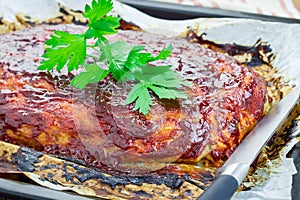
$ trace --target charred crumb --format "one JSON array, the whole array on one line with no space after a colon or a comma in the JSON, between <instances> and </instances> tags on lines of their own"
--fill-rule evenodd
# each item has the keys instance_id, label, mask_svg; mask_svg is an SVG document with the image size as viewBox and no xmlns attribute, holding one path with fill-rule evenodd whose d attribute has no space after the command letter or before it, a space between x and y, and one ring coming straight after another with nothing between
<instances>
[{"instance_id":1,"label":"charred crumb","mask_svg":"<svg viewBox=\"0 0 300 200\"><path fill-rule=\"evenodd\" d=\"M39 162L40 161L39 159L43 154L43 153L35 151L31 149L24 147L20 147L17 152L12 154L11 157L13 163L17 165L17 170L22 171L29 172L33 172L35 168L34 164Z\"/></svg>"},{"instance_id":2,"label":"charred crumb","mask_svg":"<svg viewBox=\"0 0 300 200\"><path fill-rule=\"evenodd\" d=\"M67 182L71 182L71 183L76 185L80 185L82 183L79 181L75 181L75 177L73 173L74 172L68 171L67 167L70 166L74 166L74 164L71 164L69 165L65 163L63 165L59 164L52 164L48 165L38 166L39 170L43 171L46 170L57 169L61 169L63 173L62 172L61 178L63 178ZM51 172L46 173L48 174L46 175L44 175L40 178L43 179L50 180L50 182L53 182L52 178L53 179L55 179L55 170Z\"/></svg>"},{"instance_id":3,"label":"charred crumb","mask_svg":"<svg viewBox=\"0 0 300 200\"><path fill-rule=\"evenodd\" d=\"M243 188L243 191L250 191L251 189L251 187L247 187Z\"/></svg>"},{"instance_id":4,"label":"charred crumb","mask_svg":"<svg viewBox=\"0 0 300 200\"><path fill-rule=\"evenodd\" d=\"M179 178L177 174L167 174L165 181L164 179L164 184L168 187L174 189L176 189L180 187L184 181L183 179Z\"/></svg>"},{"instance_id":5,"label":"charred crumb","mask_svg":"<svg viewBox=\"0 0 300 200\"><path fill-rule=\"evenodd\" d=\"M47 181L50 180L45 177L40 177L39 179L42 181Z\"/></svg>"},{"instance_id":6,"label":"charred crumb","mask_svg":"<svg viewBox=\"0 0 300 200\"><path fill-rule=\"evenodd\" d=\"M142 183L153 184L162 185L164 181L164 176L155 176L157 177L149 176L146 176L142 177L132 177L135 178L139 179Z\"/></svg>"},{"instance_id":7,"label":"charred crumb","mask_svg":"<svg viewBox=\"0 0 300 200\"><path fill-rule=\"evenodd\" d=\"M63 16L60 16L56 18L48 21L46 22L42 22L41 24L56 25L61 24L64 20Z\"/></svg>"},{"instance_id":8,"label":"charred crumb","mask_svg":"<svg viewBox=\"0 0 300 200\"><path fill-rule=\"evenodd\" d=\"M124 176L112 175L108 176L103 173L103 172L88 168L84 168L77 166L76 172L74 174L70 173L65 170L64 173L63 177L68 181L73 179L74 177L80 181L80 182L84 182L91 179L95 179L98 180L104 184L108 185L113 189L118 185L122 185L124 186L128 184L131 184L139 186L143 185L144 183L151 184L161 185L163 184L168 187L172 189L177 189L181 186L183 182L189 179L189 175L179 176L176 174L169 173L161 175L150 176ZM63 168L66 169L66 167Z\"/></svg>"},{"instance_id":9,"label":"charred crumb","mask_svg":"<svg viewBox=\"0 0 300 200\"><path fill-rule=\"evenodd\" d=\"M65 15L69 15L69 11L68 13L67 11L64 7L60 7L59 12Z\"/></svg>"},{"instance_id":10,"label":"charred crumb","mask_svg":"<svg viewBox=\"0 0 300 200\"><path fill-rule=\"evenodd\" d=\"M208 186L201 185L195 181L191 179L186 179L188 180L184 180L187 182L193 185L194 185L199 188L203 190L206 190Z\"/></svg>"},{"instance_id":11,"label":"charred crumb","mask_svg":"<svg viewBox=\"0 0 300 200\"><path fill-rule=\"evenodd\" d=\"M72 23L76 25L87 25L87 21L83 22L75 19L77 18L73 17L72 19Z\"/></svg>"},{"instance_id":12,"label":"charred crumb","mask_svg":"<svg viewBox=\"0 0 300 200\"><path fill-rule=\"evenodd\" d=\"M42 166L38 166L40 170L56 169L60 167L59 166L55 164L50 164L48 165L43 166L45 165Z\"/></svg>"},{"instance_id":13,"label":"charred crumb","mask_svg":"<svg viewBox=\"0 0 300 200\"><path fill-rule=\"evenodd\" d=\"M118 188L118 193L121 193L122 192L122 188Z\"/></svg>"},{"instance_id":14,"label":"charred crumb","mask_svg":"<svg viewBox=\"0 0 300 200\"><path fill-rule=\"evenodd\" d=\"M132 184L139 186L142 186L144 182L141 178L135 177L128 177L128 181ZM159 185L161 185L160 183Z\"/></svg>"},{"instance_id":15,"label":"charred crumb","mask_svg":"<svg viewBox=\"0 0 300 200\"><path fill-rule=\"evenodd\" d=\"M59 185L61 184L57 181L51 178L47 177L42 177L38 179L42 180L40 181L44 181L49 182L55 185Z\"/></svg>"},{"instance_id":16,"label":"charred crumb","mask_svg":"<svg viewBox=\"0 0 300 200\"><path fill-rule=\"evenodd\" d=\"M269 44L265 43L260 39L258 39L256 43L254 45L250 46L241 45L234 43L233 44L227 43L217 43L210 40L204 39L205 33L198 35L194 29L188 28L187 32L185 37L188 41L198 43L208 48L218 52L227 54L231 56L247 55L247 54L251 55L250 60L246 60L240 64L244 64L250 67L260 66L264 64L270 64L274 59L274 55L271 48Z\"/></svg>"},{"instance_id":17,"label":"charred crumb","mask_svg":"<svg viewBox=\"0 0 300 200\"><path fill-rule=\"evenodd\" d=\"M264 45L262 46L263 50L265 53L272 52L272 49L270 45L268 44L269 45ZM271 55L270 54L270 56L271 56Z\"/></svg>"},{"instance_id":18,"label":"charred crumb","mask_svg":"<svg viewBox=\"0 0 300 200\"><path fill-rule=\"evenodd\" d=\"M83 169L78 169L75 174L74 174L77 179L82 182L84 182L90 179L106 179L106 178L104 174L100 172L96 172L95 170L87 168L81 168Z\"/></svg>"},{"instance_id":19,"label":"charred crumb","mask_svg":"<svg viewBox=\"0 0 300 200\"><path fill-rule=\"evenodd\" d=\"M265 64L269 65L274 59L274 55L272 52L272 50L269 44L265 43L260 39L252 46L250 47L246 47L249 49L245 52L243 52L239 54L250 53L251 57L251 59L249 62L245 62L243 63L250 67L259 66ZM237 48L240 48L241 46L242 45L237 45Z\"/></svg>"},{"instance_id":20,"label":"charred crumb","mask_svg":"<svg viewBox=\"0 0 300 200\"><path fill-rule=\"evenodd\" d=\"M26 20L25 19L25 23L32 27L36 26L36 22L30 21L30 19ZM26 16L25 15L25 17L26 17Z\"/></svg>"},{"instance_id":21,"label":"charred crumb","mask_svg":"<svg viewBox=\"0 0 300 200\"><path fill-rule=\"evenodd\" d=\"M63 178L68 182L72 181L70 182L75 183L76 183L74 180L74 175L71 173L64 170L64 172L61 177Z\"/></svg>"},{"instance_id":22,"label":"charred crumb","mask_svg":"<svg viewBox=\"0 0 300 200\"><path fill-rule=\"evenodd\" d=\"M104 173L99 173L93 170L91 170L87 173L78 173L78 171L76 172L75 177L79 180L83 182L92 179L96 179L100 181L100 182L109 186L113 189L118 185L122 185L124 186L130 183L128 181L126 178L127 177L111 176L108 177L103 174Z\"/></svg>"},{"instance_id":23,"label":"charred crumb","mask_svg":"<svg viewBox=\"0 0 300 200\"><path fill-rule=\"evenodd\" d=\"M162 185L164 182L165 181L161 178L156 180L155 179L155 184L158 185Z\"/></svg>"},{"instance_id":24,"label":"charred crumb","mask_svg":"<svg viewBox=\"0 0 300 200\"><path fill-rule=\"evenodd\" d=\"M201 181L205 184L208 184L214 181L215 180L215 176L213 175L209 172L206 171L202 173L201 172L200 177Z\"/></svg>"},{"instance_id":25,"label":"charred crumb","mask_svg":"<svg viewBox=\"0 0 300 200\"><path fill-rule=\"evenodd\" d=\"M128 22L122 19L120 21L120 25L119 29L124 30L132 30L141 31L142 29L138 26L135 24L131 22Z\"/></svg>"},{"instance_id":26,"label":"charred crumb","mask_svg":"<svg viewBox=\"0 0 300 200\"><path fill-rule=\"evenodd\" d=\"M169 173L165 173L167 174L153 176L135 177L129 177L128 179L131 184L133 184L142 185L143 183L160 185L164 184L166 186L172 189L178 189L186 179L187 176L178 176L177 174Z\"/></svg>"},{"instance_id":27,"label":"charred crumb","mask_svg":"<svg viewBox=\"0 0 300 200\"><path fill-rule=\"evenodd\" d=\"M11 31L20 30L29 27L34 27L38 25L44 24L51 25L66 24L85 25L85 27L88 23L88 20L82 16L82 11L69 9L59 4L59 15L56 17L47 19L47 20L39 22L33 19L29 16L18 15L16 16L18 20L17 22L9 23L4 20L3 17L0 17L0 25L3 30L0 33L6 33ZM140 27L135 24L131 22L127 22L123 20L120 20L120 25L119 29L124 30L132 30L143 31Z\"/></svg>"},{"instance_id":28,"label":"charred crumb","mask_svg":"<svg viewBox=\"0 0 300 200\"><path fill-rule=\"evenodd\" d=\"M113 190L117 185L121 185L125 186L129 183L126 177L113 176L108 178L107 178L100 182L104 182L102 183L109 185Z\"/></svg>"},{"instance_id":29,"label":"charred crumb","mask_svg":"<svg viewBox=\"0 0 300 200\"><path fill-rule=\"evenodd\" d=\"M48 173L47 176L48 178L52 179L54 176L54 174L52 173Z\"/></svg>"},{"instance_id":30,"label":"charred crumb","mask_svg":"<svg viewBox=\"0 0 300 200\"><path fill-rule=\"evenodd\" d=\"M66 166L71 166L73 168L77 170L80 169L80 165L79 164L75 162L76 163L70 162L64 162L64 168L68 167Z\"/></svg>"},{"instance_id":31,"label":"charred crumb","mask_svg":"<svg viewBox=\"0 0 300 200\"><path fill-rule=\"evenodd\" d=\"M50 179L53 180L50 182L56 185L60 184L59 183L58 181Z\"/></svg>"},{"instance_id":32,"label":"charred crumb","mask_svg":"<svg viewBox=\"0 0 300 200\"><path fill-rule=\"evenodd\" d=\"M77 178L74 174L73 172L68 171L68 168L67 167L69 166L73 168L76 166L78 166L78 165L71 163L65 163L64 161L63 167L62 169L63 173L61 177L62 178L66 180L68 182L72 182L74 184L78 185L82 182L79 180L81 182L75 181L75 178Z\"/></svg>"},{"instance_id":33,"label":"charred crumb","mask_svg":"<svg viewBox=\"0 0 300 200\"><path fill-rule=\"evenodd\" d=\"M118 185L127 185L129 182L126 177L114 176L105 176L105 174L100 172L98 172L92 169L86 168L81 168L83 169L78 169L74 175L79 181L84 182L91 179L96 179L103 183L104 184L108 185L113 189Z\"/></svg>"},{"instance_id":34,"label":"charred crumb","mask_svg":"<svg viewBox=\"0 0 300 200\"><path fill-rule=\"evenodd\" d=\"M153 195L146 192L142 190L138 190L140 191L134 191L133 193L137 195L137 196L141 196L149 198L153 198Z\"/></svg>"},{"instance_id":35,"label":"charred crumb","mask_svg":"<svg viewBox=\"0 0 300 200\"><path fill-rule=\"evenodd\" d=\"M191 190L190 189L186 189L188 190L185 190L183 194L186 196L193 196L193 194Z\"/></svg>"}]
</instances>

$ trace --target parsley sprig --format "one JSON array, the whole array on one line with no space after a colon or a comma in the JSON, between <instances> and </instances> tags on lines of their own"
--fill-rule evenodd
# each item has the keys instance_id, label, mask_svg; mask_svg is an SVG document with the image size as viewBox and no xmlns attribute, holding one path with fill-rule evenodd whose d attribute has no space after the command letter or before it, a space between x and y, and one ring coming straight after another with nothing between
<instances>
[{"instance_id":1,"label":"parsley sprig","mask_svg":"<svg viewBox=\"0 0 300 200\"><path fill-rule=\"evenodd\" d=\"M85 33L79 34L73 34L62 31L55 31L45 43L47 46L46 51L42 57L46 59L41 63L38 69L49 71L55 69L59 72L64 66L68 66L68 71L78 70L80 66L84 71L75 76L71 83L72 86L81 89L90 83L95 83L100 81L110 74L118 81L137 81L129 93L125 102L127 104L135 103L134 109L144 114L148 114L152 101L150 90L160 98L174 99L179 98L187 98L187 94L177 89L189 84L176 72L171 70L171 66L153 66L148 63L166 59L170 56L172 49L170 45L155 56L150 53L146 52L144 46L131 46L125 41L121 40L113 43L109 43L105 36L117 33L117 29L120 25L120 18L107 14L112 10L113 6L112 0L93 0L90 5L85 5L85 10L82 15L89 20L88 27ZM95 55L87 55L87 48L92 48L99 52L95 63L91 64L86 63L87 57L91 56L95 57ZM107 67L107 69L103 69L96 63L103 62ZM87 45L90 39L96 42L91 45Z\"/></svg>"}]
</instances>

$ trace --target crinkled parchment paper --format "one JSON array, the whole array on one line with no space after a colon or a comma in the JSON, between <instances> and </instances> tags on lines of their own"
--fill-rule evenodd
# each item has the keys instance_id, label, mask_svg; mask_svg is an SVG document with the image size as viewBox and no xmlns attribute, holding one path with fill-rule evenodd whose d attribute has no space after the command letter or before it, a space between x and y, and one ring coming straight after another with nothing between
<instances>
[{"instance_id":1,"label":"crinkled parchment paper","mask_svg":"<svg viewBox=\"0 0 300 200\"><path fill-rule=\"evenodd\" d=\"M218 43L234 43L246 45L252 45L260 38L264 41L269 43L275 54L274 66L278 67L280 72L285 76L296 82L295 77L300 77L300 39L298 35L300 32L300 24L289 24L259 21L255 20L237 19L207 19L203 18L199 19L175 21L156 19L139 12L127 6L120 4L115 4L115 11L119 14L127 21L131 21L146 31L159 34L163 34L171 36L178 36L184 31L187 26L193 27L197 27L199 34L203 32L207 33L206 38L214 41ZM291 198L292 175L297 172L292 159L285 156L297 142L297 139L291 141L281 152L280 158L268 162L268 169L257 169L258 176L270 176L267 180L263 182L261 186L253 187L248 191L237 192L233 199L268 200L287 200ZM296 132L300 132L299 128Z\"/></svg>"},{"instance_id":2,"label":"crinkled parchment paper","mask_svg":"<svg viewBox=\"0 0 300 200\"><path fill-rule=\"evenodd\" d=\"M134 23L145 31L158 34L163 34L171 37L178 36L184 32L188 26L196 28L199 33L205 32L207 39L212 40L218 43L234 43L246 45L252 45L260 38L264 41L269 43L275 54L274 66L278 67L280 72L292 82L298 84L294 78L300 76L300 40L299 36L300 30L300 25L269 22L264 22L255 20L237 19L228 19L224 18L216 19L209 19L203 18L199 19L176 21L157 19L149 16L140 12L135 9L115 1L114 6L115 13L121 16L125 21ZM287 158L286 155L296 143L296 138L288 143L281 153L278 159L268 161L266 164L269 167L260 169L255 172L257 177L262 176L269 176L268 179L247 191L237 192L233 199L268 200L287 200L291 198L292 175L296 173L295 167L291 158ZM38 20L50 17L58 13L57 2L69 8L76 10L82 10L84 6L90 0L80 0L76 1L66 0L49 0L45 3L38 3L38 0L30 0L28 4L33 6L26 7L15 6L18 1L10 2L0 0L0 15L10 21L14 21L14 15L20 12ZM294 133L299 133L299 127ZM44 9L46 5L47 9Z\"/></svg>"}]
</instances>

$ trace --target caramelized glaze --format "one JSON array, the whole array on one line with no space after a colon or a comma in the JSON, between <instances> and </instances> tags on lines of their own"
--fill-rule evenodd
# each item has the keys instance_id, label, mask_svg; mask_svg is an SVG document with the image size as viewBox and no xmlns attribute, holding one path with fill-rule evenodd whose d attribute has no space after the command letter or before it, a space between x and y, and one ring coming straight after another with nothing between
<instances>
[{"instance_id":1,"label":"caramelized glaze","mask_svg":"<svg viewBox=\"0 0 300 200\"><path fill-rule=\"evenodd\" d=\"M59 25L57 26L43 26L28 30L11 33L0 38L2 48L0 55L0 139L7 142L27 146L49 154L83 162L87 165L109 170L115 170L125 173L145 173L161 169L174 162L197 162L204 157L209 160L213 166L220 166L232 152L258 120L263 117L266 100L266 85L259 75L249 68L239 65L233 58L225 56L204 48L199 44L190 43L185 40L177 38L170 38L141 32L127 31L122 31L116 36L110 37L111 41L122 39L127 41L133 45L145 45L147 50L154 54L171 44L173 48L171 57L165 61L155 62L153 67L160 64L169 64L193 85L183 88L189 95L189 99L170 100L166 99L160 100L152 94L154 104L151 108L149 115L145 116L133 110L134 105L124 105L125 99L133 83L117 83L109 76L97 84L91 85L81 91L68 86L73 76L64 71L51 73L37 71L38 64L44 51L44 43L54 29L65 30L73 32L82 31L84 27L69 25Z\"/></svg>"}]
</instances>

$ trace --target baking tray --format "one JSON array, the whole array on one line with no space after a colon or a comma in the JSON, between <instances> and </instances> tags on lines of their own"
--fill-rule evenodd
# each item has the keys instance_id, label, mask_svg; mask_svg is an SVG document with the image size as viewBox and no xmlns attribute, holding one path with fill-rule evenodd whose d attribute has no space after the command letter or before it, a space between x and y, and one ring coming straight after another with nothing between
<instances>
[{"instance_id":1,"label":"baking tray","mask_svg":"<svg viewBox=\"0 0 300 200\"><path fill-rule=\"evenodd\" d=\"M191 6L172 3L161 2L157 1L151 1L147 0L143 1L137 0L118 0L121 2L131 6L141 11L154 17L165 19L173 20L190 19L202 17L217 18L222 18L226 17L231 18L243 18L260 20L267 21L275 22L292 23L300 23L300 19L287 18L283 17L272 16L255 14L251 13L236 11L222 9L210 8L195 6Z\"/></svg>"},{"instance_id":2,"label":"baking tray","mask_svg":"<svg viewBox=\"0 0 300 200\"><path fill-rule=\"evenodd\" d=\"M288 23L300 23L300 20L287 18L260 15L241 12L224 10L221 9L205 8L190 6L173 4L161 2L148 1L128 0L120 0L120 2L124 3L136 8L141 11L152 16L164 19L176 20L181 19L189 19L203 17L210 17L219 18L223 17L236 18L242 18L257 19L267 21L279 22ZM5 196L9 199L35 199L39 200L44 199L50 200L63 199L67 199L90 200L95 198L86 197L71 193L58 191L35 185L0 178L0 200ZM292 199L300 199L300 187L296 184L300 182L300 172L294 176L294 185L292 193ZM300 169L300 159L296 157L300 154L300 145L296 145L292 155L295 160L298 172Z\"/></svg>"},{"instance_id":3,"label":"baking tray","mask_svg":"<svg viewBox=\"0 0 300 200\"><path fill-rule=\"evenodd\" d=\"M90 198L71 193L58 191L35 185L27 183L19 182L11 180L0 178L0 200L4 199L13 200L11 199L26 200L75 200L73 199L80 200L92 200L95 198Z\"/></svg>"}]
</instances>

